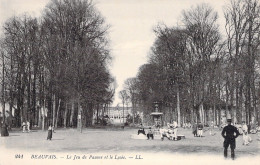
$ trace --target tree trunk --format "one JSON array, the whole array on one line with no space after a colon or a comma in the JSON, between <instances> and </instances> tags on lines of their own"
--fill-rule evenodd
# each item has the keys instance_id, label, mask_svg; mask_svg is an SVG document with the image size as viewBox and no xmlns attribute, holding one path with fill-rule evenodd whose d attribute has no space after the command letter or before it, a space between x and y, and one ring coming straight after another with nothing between
<instances>
[{"instance_id":1,"label":"tree trunk","mask_svg":"<svg viewBox=\"0 0 260 165\"><path fill-rule=\"evenodd\" d=\"M33 84L32 99L32 105L33 119L33 124L34 126L37 122L38 124L37 120L37 116L36 113L37 115L36 100L37 100L36 97L36 79L37 81L36 77L37 76L36 73L35 69L36 71L35 67L34 70Z\"/></svg>"},{"instance_id":2,"label":"tree trunk","mask_svg":"<svg viewBox=\"0 0 260 165\"><path fill-rule=\"evenodd\" d=\"M56 111L56 99L55 94L53 94L52 105L52 126L55 127Z\"/></svg>"},{"instance_id":3,"label":"tree trunk","mask_svg":"<svg viewBox=\"0 0 260 165\"><path fill-rule=\"evenodd\" d=\"M71 110L70 119L70 126L73 126L73 120L75 108L74 105L74 101L72 101L71 106L72 106Z\"/></svg>"},{"instance_id":4,"label":"tree trunk","mask_svg":"<svg viewBox=\"0 0 260 165\"><path fill-rule=\"evenodd\" d=\"M67 103L65 103L65 107L64 118L64 124L63 122L64 128L66 128L67 124L67 119L68 107Z\"/></svg>"},{"instance_id":5,"label":"tree trunk","mask_svg":"<svg viewBox=\"0 0 260 165\"><path fill-rule=\"evenodd\" d=\"M58 103L57 112L55 120L55 127L56 129L58 125L59 115L60 109L61 99L59 99Z\"/></svg>"},{"instance_id":6,"label":"tree trunk","mask_svg":"<svg viewBox=\"0 0 260 165\"><path fill-rule=\"evenodd\" d=\"M46 114L45 110L46 112L45 101L43 104L43 107L41 107L42 111L41 110L42 120L42 130L46 129L45 128L45 112Z\"/></svg>"},{"instance_id":7,"label":"tree trunk","mask_svg":"<svg viewBox=\"0 0 260 165\"><path fill-rule=\"evenodd\" d=\"M97 104L96 109L96 121L98 125L99 117L99 104Z\"/></svg>"},{"instance_id":8,"label":"tree trunk","mask_svg":"<svg viewBox=\"0 0 260 165\"><path fill-rule=\"evenodd\" d=\"M179 91L179 87L177 84L177 108L176 106L177 110L177 113L178 117L177 121L178 123L178 127L182 126L181 125L181 119L180 108L180 104Z\"/></svg>"},{"instance_id":9,"label":"tree trunk","mask_svg":"<svg viewBox=\"0 0 260 165\"><path fill-rule=\"evenodd\" d=\"M78 109L78 115L77 119L78 121L77 128L81 133L82 131L82 109L80 104L80 100L79 97L77 101Z\"/></svg>"}]
</instances>

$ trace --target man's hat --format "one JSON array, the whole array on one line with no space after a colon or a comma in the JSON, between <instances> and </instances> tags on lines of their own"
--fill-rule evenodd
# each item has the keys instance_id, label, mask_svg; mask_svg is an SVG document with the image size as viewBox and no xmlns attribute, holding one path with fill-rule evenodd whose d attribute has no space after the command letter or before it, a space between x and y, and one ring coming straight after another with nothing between
<instances>
[{"instance_id":1,"label":"man's hat","mask_svg":"<svg viewBox=\"0 0 260 165\"><path fill-rule=\"evenodd\" d=\"M227 122L231 122L233 120L231 119L227 119Z\"/></svg>"}]
</instances>

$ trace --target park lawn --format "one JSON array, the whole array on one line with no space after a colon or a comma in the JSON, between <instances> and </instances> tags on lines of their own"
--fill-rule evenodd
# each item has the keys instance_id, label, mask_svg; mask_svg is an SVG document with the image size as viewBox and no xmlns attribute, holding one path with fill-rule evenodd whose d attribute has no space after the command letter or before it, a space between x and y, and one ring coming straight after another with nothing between
<instances>
[{"instance_id":1,"label":"park lawn","mask_svg":"<svg viewBox=\"0 0 260 165\"><path fill-rule=\"evenodd\" d=\"M47 140L47 131L33 130L29 133L23 133L20 131L11 131L9 137L0 137L0 145L7 149L16 150L58 152L74 152L81 153L114 152L144 152L151 153L164 152L171 153L194 154L207 154L222 155L223 149L223 139L221 136L221 131L217 129L214 130L215 135L213 136L209 135L209 131L204 132L204 137L194 137L190 129L179 129L178 134L185 135L185 139L177 141L171 141L165 138L164 141L158 140L160 139L150 140L131 139L130 136L137 133L136 129L127 128L123 129L118 128L117 130L105 129L83 129L82 134L76 129L59 129L53 134L53 138L51 141ZM236 154L238 157L249 156L255 156L259 154L259 142L256 134L250 134L253 140L248 147L243 145L242 136L237 137L237 143Z\"/></svg>"}]
</instances>

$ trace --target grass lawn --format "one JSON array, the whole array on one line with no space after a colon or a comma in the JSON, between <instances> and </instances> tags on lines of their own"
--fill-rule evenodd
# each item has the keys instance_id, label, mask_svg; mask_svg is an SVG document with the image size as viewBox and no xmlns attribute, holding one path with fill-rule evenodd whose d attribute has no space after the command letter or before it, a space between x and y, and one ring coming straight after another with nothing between
<instances>
[{"instance_id":1,"label":"grass lawn","mask_svg":"<svg viewBox=\"0 0 260 165\"><path fill-rule=\"evenodd\" d=\"M194 137L190 129L179 129L177 134L185 135L185 139L177 141L171 141L165 138L163 142L159 139L151 140L143 140L131 139L131 134L137 134L137 129L127 128L124 129L119 128L117 129L101 129L103 128L95 129L83 129L82 133L75 129L57 129L55 134L54 132L52 141L47 140L47 131L33 130L29 133L23 133L17 130L9 132L10 136L8 137L0 137L0 141L1 151L10 156L11 157L18 153L29 153L24 156L27 156L30 160L33 154L39 155L44 154L56 154L65 159L68 153L72 158L76 154L82 157L91 155L95 158L99 159L99 156L104 157L109 154L113 154L113 158L114 160L117 154L118 161L124 161L122 159L129 159L125 163L139 157L143 159L138 162L148 160L153 162L160 161L162 157L165 161L175 157L174 162L181 161L190 161L198 159L198 161L203 161L203 159L209 159L209 161L223 159L223 139L221 136L221 131L217 129L213 130L216 134L213 136L209 135L209 131L204 132L204 137ZM259 142L256 134L250 134L253 140L254 141L247 146L242 145L242 136L239 136L236 141L237 142L236 155L238 161L249 159L255 160L259 155ZM0 165L2 165L1 162L1 156L0 159ZM254 163L252 161L250 165Z\"/></svg>"}]
</instances>

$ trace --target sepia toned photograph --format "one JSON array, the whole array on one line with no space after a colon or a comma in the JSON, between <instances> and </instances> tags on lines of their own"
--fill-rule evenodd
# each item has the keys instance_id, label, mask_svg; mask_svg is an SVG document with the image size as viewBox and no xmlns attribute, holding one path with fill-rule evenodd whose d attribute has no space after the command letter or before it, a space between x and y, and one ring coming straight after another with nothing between
<instances>
[{"instance_id":1,"label":"sepia toned photograph","mask_svg":"<svg viewBox=\"0 0 260 165\"><path fill-rule=\"evenodd\" d=\"M260 163L260 133L260 0L86 0L0 0L0 165L33 164L45 165L60 164L113 164L134 164L149 165L153 164L198 165L232 164L255 165Z\"/></svg>"}]
</instances>

